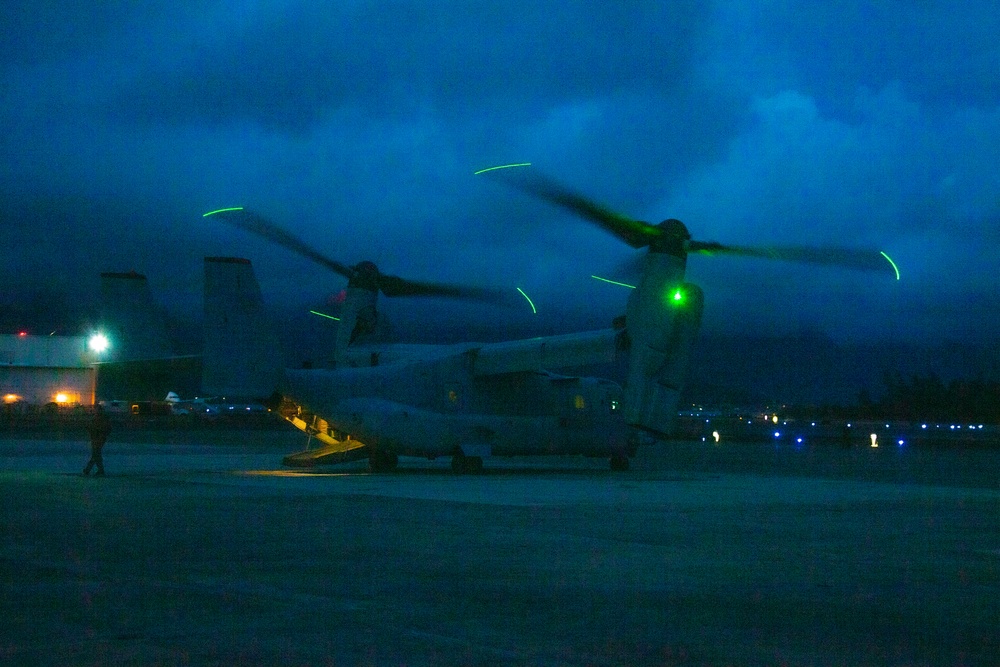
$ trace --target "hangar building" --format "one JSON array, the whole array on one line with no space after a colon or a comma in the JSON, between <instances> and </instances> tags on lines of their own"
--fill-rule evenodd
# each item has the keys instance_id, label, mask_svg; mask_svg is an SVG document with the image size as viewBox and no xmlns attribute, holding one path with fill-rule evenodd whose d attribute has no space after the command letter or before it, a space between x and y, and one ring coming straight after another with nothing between
<instances>
[{"instance_id":1,"label":"hangar building","mask_svg":"<svg viewBox=\"0 0 1000 667\"><path fill-rule=\"evenodd\" d=\"M42 406L52 402L66 406L77 404L92 405L95 399L96 373L94 362L98 361L98 354L88 349L88 339L83 336L35 336L24 334L0 335L0 396L5 404L11 405Z\"/></svg>"}]
</instances>

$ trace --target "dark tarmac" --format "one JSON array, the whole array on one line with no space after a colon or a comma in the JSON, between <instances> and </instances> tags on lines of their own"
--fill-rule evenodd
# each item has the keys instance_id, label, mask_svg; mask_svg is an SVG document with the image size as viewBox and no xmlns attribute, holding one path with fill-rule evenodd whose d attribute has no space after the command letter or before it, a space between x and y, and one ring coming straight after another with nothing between
<instances>
[{"instance_id":1,"label":"dark tarmac","mask_svg":"<svg viewBox=\"0 0 1000 667\"><path fill-rule=\"evenodd\" d=\"M180 445L161 432L149 443L112 437L104 451L108 478L78 476L90 452L81 440L0 439L0 474L4 538L0 543L0 664L339 665L974 665L997 664L1000 649L1000 452L993 450L842 449L739 444L680 443L643 449L628 473L610 472L605 461L576 458L491 459L483 476L454 476L447 461L404 459L396 473L370 475L361 463L312 474L280 467L280 459L303 443L287 431L252 431L243 440L186 434Z\"/></svg>"}]
</instances>

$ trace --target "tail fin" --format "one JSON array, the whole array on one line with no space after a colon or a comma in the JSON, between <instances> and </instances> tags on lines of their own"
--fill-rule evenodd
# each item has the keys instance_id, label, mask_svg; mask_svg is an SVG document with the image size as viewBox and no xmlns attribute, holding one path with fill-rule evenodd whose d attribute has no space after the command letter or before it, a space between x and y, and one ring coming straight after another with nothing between
<instances>
[{"instance_id":1,"label":"tail fin","mask_svg":"<svg viewBox=\"0 0 1000 667\"><path fill-rule=\"evenodd\" d=\"M277 390L282 374L283 358L277 338L267 319L260 289L249 260L240 258L205 257L204 311L204 346L202 390L204 394L257 398L269 397Z\"/></svg>"},{"instance_id":2,"label":"tail fin","mask_svg":"<svg viewBox=\"0 0 1000 667\"><path fill-rule=\"evenodd\" d=\"M105 361L127 361L163 358L170 356L171 352L165 317L155 304L145 275L132 271L124 273L104 272L100 276L101 318L103 326L112 343Z\"/></svg>"}]
</instances>

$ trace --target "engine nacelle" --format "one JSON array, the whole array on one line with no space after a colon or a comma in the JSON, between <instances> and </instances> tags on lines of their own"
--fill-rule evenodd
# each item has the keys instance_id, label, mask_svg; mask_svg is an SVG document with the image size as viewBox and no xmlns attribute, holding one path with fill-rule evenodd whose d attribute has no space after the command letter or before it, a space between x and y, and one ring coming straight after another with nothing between
<instances>
[{"instance_id":1,"label":"engine nacelle","mask_svg":"<svg viewBox=\"0 0 1000 667\"><path fill-rule=\"evenodd\" d=\"M630 299L626 316L626 328L630 342L628 371L623 398L624 416L627 424L662 435L670 434L674 426L680 394L687 375L691 351L701 323L704 299L702 289L696 285L683 282L684 258L666 254L650 253L641 283Z\"/></svg>"}]
</instances>

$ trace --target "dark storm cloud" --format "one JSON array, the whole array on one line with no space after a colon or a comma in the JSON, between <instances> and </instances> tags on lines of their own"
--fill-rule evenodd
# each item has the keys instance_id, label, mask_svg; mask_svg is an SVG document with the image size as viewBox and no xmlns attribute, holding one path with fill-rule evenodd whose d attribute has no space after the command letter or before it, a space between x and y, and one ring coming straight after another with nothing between
<instances>
[{"instance_id":1,"label":"dark storm cloud","mask_svg":"<svg viewBox=\"0 0 1000 667\"><path fill-rule=\"evenodd\" d=\"M711 61L722 63L720 73L737 73L740 86L766 96L785 90L796 90L819 100L824 112L850 113L859 90L880 90L895 83L901 86L904 95L921 105L949 109L964 107L995 108L1000 100L1000 90L992 82L1000 66L1000 49L994 36L1000 32L1000 18L992 2L976 0L958 6L948 2L894 0L878 3L850 0L821 3L783 2L727 3L717 14L713 29L717 36Z\"/></svg>"},{"instance_id":2,"label":"dark storm cloud","mask_svg":"<svg viewBox=\"0 0 1000 667\"><path fill-rule=\"evenodd\" d=\"M950 3L899 0L887 2L842 1L816 4L806 12L796 3L777 3L775 12L769 18L777 37L775 48L785 49L803 65L798 80L800 89L817 95L829 103L850 103L860 86L877 90L895 82L901 85L905 94L922 104L950 109L966 106L993 108L1000 102L1000 88L991 84L1000 68L1000 50L996 38L1000 31L1000 17L993 3L976 0L957 6Z\"/></svg>"},{"instance_id":3,"label":"dark storm cloud","mask_svg":"<svg viewBox=\"0 0 1000 667\"><path fill-rule=\"evenodd\" d=\"M103 49L120 36L123 27L149 13L144 3L108 0L94 3L78 3L50 2L35 0L20 0L0 4L0 21L4 37L0 42L0 68L33 67L74 57L88 57L96 50Z\"/></svg>"},{"instance_id":4,"label":"dark storm cloud","mask_svg":"<svg viewBox=\"0 0 1000 667\"><path fill-rule=\"evenodd\" d=\"M821 330L835 336L987 337L1000 334L1000 320L986 307L998 266L1000 109L995 10L985 2L955 6L944 3L609 3L235 2L130 4L6 3L0 14L12 37L0 47L0 210L7 279L75 281L71 276L137 269L169 302L197 310L202 256L243 254L254 261L268 299L284 303L321 297L342 287L342 281L245 233L200 218L201 212L227 204L250 206L342 262L372 259L389 272L420 278L522 285L543 308L614 316L625 296L588 278L591 273L614 273L632 254L623 244L571 216L471 173L490 164L525 161L626 214L653 222L679 216L698 238L737 243L859 244L884 249L899 261L905 278L897 284L863 274L744 260L691 258L690 276L707 290L706 327L718 329Z\"/></svg>"},{"instance_id":5,"label":"dark storm cloud","mask_svg":"<svg viewBox=\"0 0 1000 667\"><path fill-rule=\"evenodd\" d=\"M234 21L192 52L180 54L151 72L143 72L121 100L128 111L146 120L223 123L244 118L281 129L304 131L336 109L352 108L371 118L399 118L431 108L454 119L471 114L526 114L533 117L556 100L594 98L637 87L662 91L677 87L687 71L692 39L705 19L696 2L644 5L582 2L551 4L528 2L470 3L458 8L437 3L388 2L304 3L281 4L258 11L255 23Z\"/></svg>"}]
</instances>

